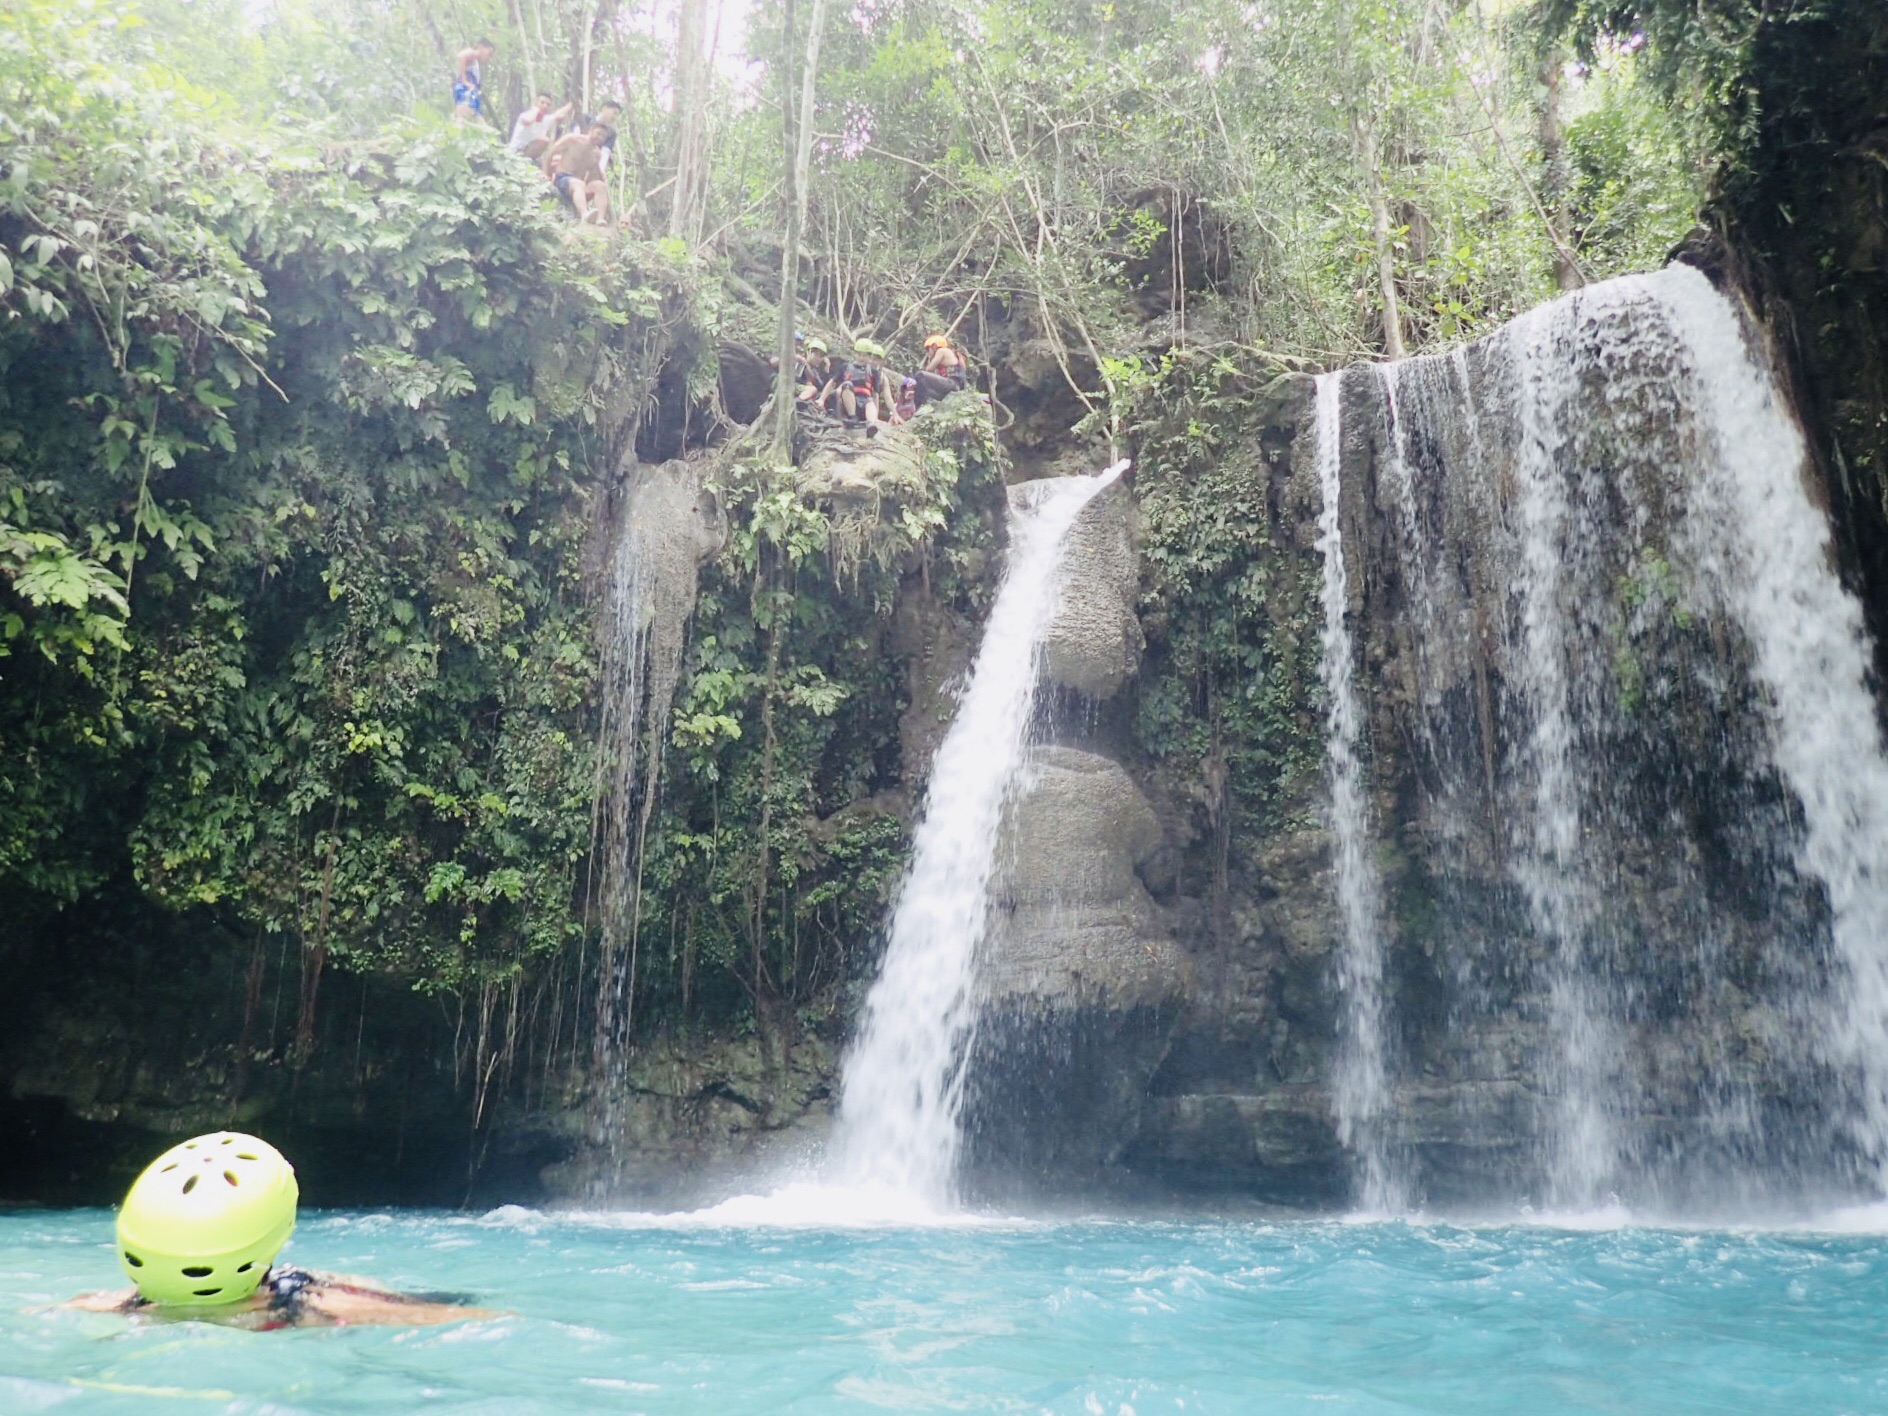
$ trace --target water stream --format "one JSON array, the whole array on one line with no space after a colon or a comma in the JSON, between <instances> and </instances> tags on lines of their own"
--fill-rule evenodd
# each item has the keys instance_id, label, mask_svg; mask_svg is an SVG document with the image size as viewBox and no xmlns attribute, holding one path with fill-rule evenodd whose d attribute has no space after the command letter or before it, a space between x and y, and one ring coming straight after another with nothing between
<instances>
[{"instance_id":1,"label":"water stream","mask_svg":"<svg viewBox=\"0 0 1888 1416\"><path fill-rule=\"evenodd\" d=\"M1318 546L1322 563L1321 597L1323 616L1320 669L1324 700L1336 890L1343 932L1338 959L1338 981L1345 1000L1334 1084L1339 1139L1358 1157L1358 1198L1366 1211L1387 1212L1402 1208L1405 1199L1400 1177L1394 1173L1385 1129L1391 1109L1383 1030L1383 952L1377 875L1373 864L1366 785L1358 753L1363 717L1354 686L1353 645L1347 621L1350 593L1342 531L1341 492L1343 375L1327 373L1316 385L1315 456L1322 501Z\"/></svg>"},{"instance_id":2,"label":"water stream","mask_svg":"<svg viewBox=\"0 0 1888 1416\"><path fill-rule=\"evenodd\" d=\"M1052 615L1065 538L1083 507L1126 470L1123 462L1100 474L1045 483L1029 506L1012 508L1009 560L963 698L932 766L923 818L914 834L912 859L893 911L882 969L865 1002L858 1039L845 1063L832 1181L844 1187L906 1197L938 1209L953 1203L966 1049L976 1020L974 969L984 933L1001 816L1022 769L1037 693L1043 635Z\"/></svg>"},{"instance_id":3,"label":"water stream","mask_svg":"<svg viewBox=\"0 0 1888 1416\"><path fill-rule=\"evenodd\" d=\"M1826 893L1835 952L1841 966L1814 1034L1827 1060L1851 1079L1855 1092L1847 1120L1881 1191L1888 1194L1888 759L1868 682L1870 655L1859 605L1834 575L1827 518L1805 492L1806 450L1769 374L1751 356L1733 309L1696 270L1677 266L1644 283L1668 321L1689 370L1699 411L1712 430L1714 449L1686 518L1687 539L1703 570L1732 607L1751 645L1757 674L1765 689L1775 764L1800 803L1804 825L1797 863Z\"/></svg>"}]
</instances>

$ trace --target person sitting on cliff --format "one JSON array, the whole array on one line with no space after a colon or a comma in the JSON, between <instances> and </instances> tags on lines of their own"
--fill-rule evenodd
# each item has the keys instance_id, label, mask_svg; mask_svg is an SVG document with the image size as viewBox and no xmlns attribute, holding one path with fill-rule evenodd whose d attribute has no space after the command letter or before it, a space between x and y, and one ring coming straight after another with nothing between
<instances>
[{"instance_id":1,"label":"person sitting on cliff","mask_svg":"<svg viewBox=\"0 0 1888 1416\"><path fill-rule=\"evenodd\" d=\"M968 386L968 372L965 360L951 345L946 334L934 334L926 339L924 358L916 375L919 405L940 400Z\"/></svg>"},{"instance_id":2,"label":"person sitting on cliff","mask_svg":"<svg viewBox=\"0 0 1888 1416\"><path fill-rule=\"evenodd\" d=\"M294 1227L299 1193L294 1171L284 1157L266 1142L242 1133L220 1132L196 1137L164 1152L135 1180L116 1217L116 1245L120 1263L135 1288L80 1296L61 1306L71 1309L164 1320L200 1320L263 1331L295 1327L367 1325L422 1326L500 1316L492 1311L462 1305L448 1297L400 1294L367 1280L278 1265L277 1258Z\"/></svg>"},{"instance_id":3,"label":"person sitting on cliff","mask_svg":"<svg viewBox=\"0 0 1888 1416\"><path fill-rule=\"evenodd\" d=\"M557 140L545 154L546 172L557 191L572 207L581 222L609 223L607 187L604 183L593 131L584 133L573 133Z\"/></svg>"},{"instance_id":4,"label":"person sitting on cliff","mask_svg":"<svg viewBox=\"0 0 1888 1416\"><path fill-rule=\"evenodd\" d=\"M613 158L621 112L621 104L613 99L602 104L594 114L584 114L577 126L577 131L592 134L598 154L599 176L605 175Z\"/></svg>"},{"instance_id":5,"label":"person sitting on cliff","mask_svg":"<svg viewBox=\"0 0 1888 1416\"><path fill-rule=\"evenodd\" d=\"M833 366L826 341L817 335L805 339L803 352L798 361L796 398L798 402L811 404L818 400L822 392L834 378Z\"/></svg>"},{"instance_id":6,"label":"person sitting on cliff","mask_svg":"<svg viewBox=\"0 0 1888 1416\"><path fill-rule=\"evenodd\" d=\"M508 144L510 150L535 162L541 160L553 141L559 124L568 119L575 109L574 101L553 110L550 95L539 93L532 106L517 114Z\"/></svg>"},{"instance_id":7,"label":"person sitting on cliff","mask_svg":"<svg viewBox=\"0 0 1888 1416\"><path fill-rule=\"evenodd\" d=\"M462 123L482 118L482 89L483 69L495 55L495 44L489 39L481 38L473 45L460 51L456 57L452 92L455 119Z\"/></svg>"},{"instance_id":8,"label":"person sitting on cliff","mask_svg":"<svg viewBox=\"0 0 1888 1416\"><path fill-rule=\"evenodd\" d=\"M868 438L876 435L882 421L896 421L895 402L888 376L879 361L885 357L885 349L872 339L855 340L853 356L822 391L817 401L822 408L836 392L840 409L849 423L863 420Z\"/></svg>"},{"instance_id":9,"label":"person sitting on cliff","mask_svg":"<svg viewBox=\"0 0 1888 1416\"><path fill-rule=\"evenodd\" d=\"M909 421L918 411L919 381L915 375L903 377L895 410L896 417L894 421L901 422Z\"/></svg>"}]
</instances>

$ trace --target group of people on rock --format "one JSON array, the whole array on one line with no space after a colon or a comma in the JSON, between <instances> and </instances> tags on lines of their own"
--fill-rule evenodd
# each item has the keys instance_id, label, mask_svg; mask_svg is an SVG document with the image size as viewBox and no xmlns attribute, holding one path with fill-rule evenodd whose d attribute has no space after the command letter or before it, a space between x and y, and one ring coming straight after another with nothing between
<instances>
[{"instance_id":1,"label":"group of people on rock","mask_svg":"<svg viewBox=\"0 0 1888 1416\"><path fill-rule=\"evenodd\" d=\"M580 114L574 100L558 106L550 94L540 93L515 118L508 143L509 150L538 164L547 181L580 222L604 225L611 219L606 175L615 147L621 105L613 100L603 103L594 114ZM481 121L484 117L482 85L484 67L497 52L491 39L481 39L457 54L452 88L455 116L461 122Z\"/></svg>"},{"instance_id":2,"label":"group of people on rock","mask_svg":"<svg viewBox=\"0 0 1888 1416\"><path fill-rule=\"evenodd\" d=\"M839 414L849 424L864 424L867 436L874 436L881 424L901 424L913 416L920 407L968 387L968 368L962 355L952 347L949 336L939 333L926 338L924 356L916 373L900 377L886 367L887 351L873 339L856 339L849 359L834 359L824 338L797 336L796 376L798 401L808 409Z\"/></svg>"},{"instance_id":3,"label":"group of people on rock","mask_svg":"<svg viewBox=\"0 0 1888 1416\"><path fill-rule=\"evenodd\" d=\"M796 373L798 403L810 410L838 414L849 424L863 424L869 437L882 425L904 423L922 407L968 387L968 365L943 332L927 337L918 370L902 377L886 368L887 351L872 339L855 340L850 358L834 360L824 338L797 338ZM610 207L605 175L615 147L621 104L608 100L593 114L580 114L574 100L558 105L551 94L541 92L514 120L508 142L509 150L535 163L580 223L608 224ZM493 40L482 38L457 53L451 90L456 120L462 122L484 121L483 76L497 49Z\"/></svg>"}]
</instances>

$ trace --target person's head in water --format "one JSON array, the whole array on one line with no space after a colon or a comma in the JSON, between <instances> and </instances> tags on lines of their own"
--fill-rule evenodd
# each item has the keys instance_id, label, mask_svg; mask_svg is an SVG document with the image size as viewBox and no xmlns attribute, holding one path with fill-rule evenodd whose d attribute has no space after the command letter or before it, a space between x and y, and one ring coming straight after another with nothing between
<instances>
[{"instance_id":1,"label":"person's head in water","mask_svg":"<svg viewBox=\"0 0 1888 1416\"><path fill-rule=\"evenodd\" d=\"M270 1144L242 1133L216 1132L184 1142L161 1154L134 1182L118 1213L116 1231L119 1262L145 1301L169 1307L212 1307L242 1302L256 1292L294 1228L299 1192L293 1168Z\"/></svg>"}]
</instances>

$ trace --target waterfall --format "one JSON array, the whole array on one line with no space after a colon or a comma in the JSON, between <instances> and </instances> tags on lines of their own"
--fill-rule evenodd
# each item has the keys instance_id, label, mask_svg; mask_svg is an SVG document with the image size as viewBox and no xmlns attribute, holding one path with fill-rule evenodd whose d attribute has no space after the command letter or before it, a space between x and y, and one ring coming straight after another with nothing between
<instances>
[{"instance_id":1,"label":"waterfall","mask_svg":"<svg viewBox=\"0 0 1888 1416\"><path fill-rule=\"evenodd\" d=\"M1805 827L1797 862L1826 892L1840 974L1817 1037L1829 1062L1853 1080L1856 1092L1848 1122L1880 1192L1888 1193L1888 759L1869 686L1869 653L1859 605L1832 573L1827 518L1805 493L1806 449L1767 372L1751 356L1734 310L1697 271L1679 265L1647 283L1677 336L1716 449L1686 521L1694 552L1731 606L1752 646L1757 675L1765 687L1776 765L1801 805Z\"/></svg>"},{"instance_id":2,"label":"waterfall","mask_svg":"<svg viewBox=\"0 0 1888 1416\"><path fill-rule=\"evenodd\" d=\"M688 623L694 609L698 562L720 545L720 510L703 491L697 467L679 461L653 466L633 465L624 489L601 590L599 687L601 711L592 852L599 865L595 891L601 930L591 1059L600 1101L596 1122L599 1138L613 1148L619 1131L618 1104L637 981L643 847L653 809L671 702L680 677Z\"/></svg>"},{"instance_id":3,"label":"waterfall","mask_svg":"<svg viewBox=\"0 0 1888 1416\"><path fill-rule=\"evenodd\" d=\"M1516 377L1518 435L1514 463L1520 555L1516 580L1522 639L1511 672L1532 714L1532 729L1520 746L1520 777L1531 781L1531 812L1523 819L1513 861L1535 932L1552 950L1547 983L1548 1016L1561 1054L1552 1090L1558 1113L1551 1140L1551 1196L1560 1205L1584 1207L1602 1199L1618 1165L1604 1060L1616 1049L1589 954L1594 927L1593 890L1581 848L1584 765L1576 761L1575 714L1598 700L1588 684L1575 682L1568 640L1579 628L1570 610L1591 569L1592 549L1599 534L1577 481L1589 469L1568 454L1583 408L1579 400L1583 370L1574 342L1593 305L1621 298L1618 287L1601 287L1540 308L1512 324L1505 335Z\"/></svg>"},{"instance_id":4,"label":"waterfall","mask_svg":"<svg viewBox=\"0 0 1888 1416\"><path fill-rule=\"evenodd\" d=\"M1328 753L1338 857L1342 1044L1333 1079L1341 1136L1357 1155L1369 1204L1379 1175L1421 1191L1437 1153L1405 1138L1392 1168L1382 1138L1388 1096L1451 1074L1460 1127L1445 1139L1518 1137L1507 1182L1554 1205L1796 1203L1818 1192L1888 1191L1888 770L1860 607L1835 574L1826 514L1810 497L1805 444L1734 304L1684 265L1589 287L1534 310L1471 349L1377 369L1383 415L1376 488L1389 554L1356 631L1382 635L1384 682L1354 682L1337 506L1339 375L1316 386ZM1408 704L1417 836L1403 835L1456 917L1436 941L1447 954L1444 1053L1430 1041L1421 1078L1396 1075L1380 919L1410 906L1408 876L1376 878L1357 757L1360 694L1389 691ZM1404 1138L1435 1127L1397 1117Z\"/></svg>"},{"instance_id":5,"label":"waterfall","mask_svg":"<svg viewBox=\"0 0 1888 1416\"><path fill-rule=\"evenodd\" d=\"M1322 496L1318 548L1322 561L1321 599L1324 618L1319 667L1324 698L1336 889L1342 926L1338 971L1344 1006L1335 1080L1335 1098L1339 1138L1358 1159L1359 1198L1366 1209L1385 1212L1403 1207L1401 1178L1394 1174L1384 1131L1391 1105L1383 1035L1383 956L1377 875L1370 857L1369 814L1358 748L1362 716L1353 683L1353 645L1346 618L1350 596L1341 526L1342 375L1329 373L1317 379L1314 430L1316 467Z\"/></svg>"},{"instance_id":6,"label":"waterfall","mask_svg":"<svg viewBox=\"0 0 1888 1416\"><path fill-rule=\"evenodd\" d=\"M1010 557L964 696L932 767L924 815L914 835L912 860L894 908L882 970L865 1002L859 1036L844 1065L833 1181L844 1186L893 1192L934 1208L948 1207L954 1192L965 1057L977 1014L973 972L984 933L1001 816L1022 772L1040 672L1040 648L1054 608L1065 537L1082 508L1126 469L1122 462L1100 474L1050 483L1030 507L1012 507Z\"/></svg>"}]
</instances>

